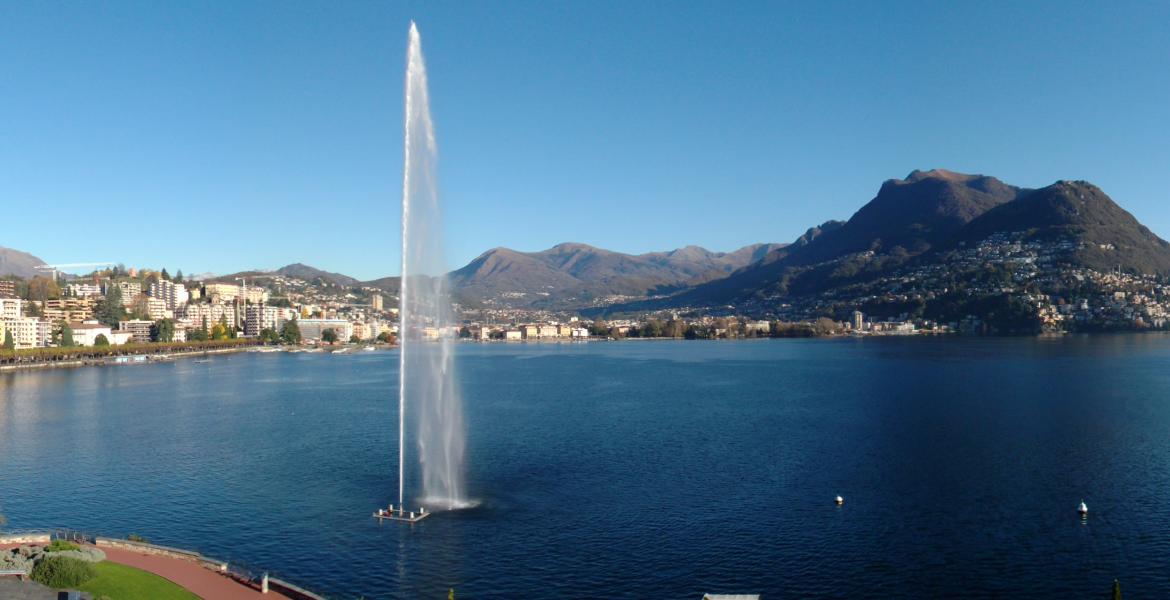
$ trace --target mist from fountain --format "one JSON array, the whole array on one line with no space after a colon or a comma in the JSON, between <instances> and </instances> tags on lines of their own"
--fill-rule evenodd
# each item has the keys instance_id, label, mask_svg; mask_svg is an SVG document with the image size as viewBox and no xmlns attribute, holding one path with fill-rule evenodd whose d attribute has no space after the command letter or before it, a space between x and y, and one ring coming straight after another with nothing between
<instances>
[{"instance_id":1,"label":"mist from fountain","mask_svg":"<svg viewBox=\"0 0 1170 600\"><path fill-rule=\"evenodd\" d=\"M411 22L405 90L404 170L402 204L402 258L399 323L400 363L399 407L399 506L405 503L406 427L408 412L416 417L418 458L421 471L421 502L433 510L459 508L468 505L464 483L465 435L461 399L455 381L452 335L441 335L455 325L448 288L443 248L442 218L436 176L437 148L430 111L426 70L418 28Z\"/></svg>"}]
</instances>

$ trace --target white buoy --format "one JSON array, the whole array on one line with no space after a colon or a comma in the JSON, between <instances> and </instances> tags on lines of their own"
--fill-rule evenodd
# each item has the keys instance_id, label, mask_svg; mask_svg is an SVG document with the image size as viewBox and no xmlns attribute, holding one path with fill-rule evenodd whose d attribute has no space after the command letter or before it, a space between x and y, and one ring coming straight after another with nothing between
<instances>
[{"instance_id":1,"label":"white buoy","mask_svg":"<svg viewBox=\"0 0 1170 600\"><path fill-rule=\"evenodd\" d=\"M843 497L839 495L837 495L835 499L835 503L838 505L843 505L844 501Z\"/></svg>"},{"instance_id":2,"label":"white buoy","mask_svg":"<svg viewBox=\"0 0 1170 600\"><path fill-rule=\"evenodd\" d=\"M1088 513L1088 508L1084 501L1082 500L1078 508L1078 512L1082 517L1086 517Z\"/></svg>"}]
</instances>

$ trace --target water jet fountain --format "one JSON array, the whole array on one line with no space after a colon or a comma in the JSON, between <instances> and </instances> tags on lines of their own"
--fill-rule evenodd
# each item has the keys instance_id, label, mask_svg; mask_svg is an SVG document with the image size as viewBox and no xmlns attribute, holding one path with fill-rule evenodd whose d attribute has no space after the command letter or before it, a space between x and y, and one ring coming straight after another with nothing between
<instances>
[{"instance_id":1,"label":"water jet fountain","mask_svg":"<svg viewBox=\"0 0 1170 600\"><path fill-rule=\"evenodd\" d=\"M450 301L443 250L442 224L436 176L437 148L429 107L427 77L418 29L412 21L410 28L405 90L404 133L404 168L402 206L402 260L399 323L400 365L399 404L399 476L398 503L375 513L378 518L415 522L432 513L424 509L413 511L406 507L406 423L409 409L416 416L417 430L416 435L422 487L420 502L432 510L450 510L469 506L464 485L464 435L461 399L455 384L453 358L454 337L450 334L455 323Z\"/></svg>"}]
</instances>

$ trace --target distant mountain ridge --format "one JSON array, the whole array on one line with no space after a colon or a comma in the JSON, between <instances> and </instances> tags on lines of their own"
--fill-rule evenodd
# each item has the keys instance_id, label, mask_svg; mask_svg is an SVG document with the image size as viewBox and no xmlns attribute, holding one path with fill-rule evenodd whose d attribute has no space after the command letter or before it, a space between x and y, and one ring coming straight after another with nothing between
<instances>
[{"instance_id":1,"label":"distant mountain ridge","mask_svg":"<svg viewBox=\"0 0 1170 600\"><path fill-rule=\"evenodd\" d=\"M40 273L34 267L46 264L43 260L29 253L5 247L0 246L0 276L7 275L15 275L27 279L31 279Z\"/></svg>"},{"instance_id":2,"label":"distant mountain ridge","mask_svg":"<svg viewBox=\"0 0 1170 600\"><path fill-rule=\"evenodd\" d=\"M549 249L536 252L521 252L506 248L496 248L483 253L464 267L450 273L451 286L462 294L483 299L506 299L515 305L585 305L610 296L643 296L666 293L722 277L764 257L784 245L778 244L754 244L729 252L713 252L697 246L689 246L671 251L629 255L578 243L562 243Z\"/></svg>"},{"instance_id":3,"label":"distant mountain ridge","mask_svg":"<svg viewBox=\"0 0 1170 600\"><path fill-rule=\"evenodd\" d=\"M782 248L784 244L764 243L748 245L730 252L714 252L698 246L690 246L668 251L631 255L577 243L563 243L543 251L522 252L506 248L496 248L485 252L463 267L448 274L455 297L464 304L477 305L486 302L515 307L569 308L588 305L608 296L645 297L652 294L668 293L720 278L757 261ZM347 287L360 285L377 288L396 296L400 287L400 279L397 275L364 282L343 274L325 271L302 263L297 263L272 271L249 271L216 277L225 281L273 273L310 281L318 279Z\"/></svg>"},{"instance_id":4,"label":"distant mountain ridge","mask_svg":"<svg viewBox=\"0 0 1170 600\"><path fill-rule=\"evenodd\" d=\"M310 281L319 279L339 285L344 286L351 286L361 283L358 279L343 274L325 271L300 263L294 263L277 269L275 273L287 277L296 278Z\"/></svg>"}]
</instances>

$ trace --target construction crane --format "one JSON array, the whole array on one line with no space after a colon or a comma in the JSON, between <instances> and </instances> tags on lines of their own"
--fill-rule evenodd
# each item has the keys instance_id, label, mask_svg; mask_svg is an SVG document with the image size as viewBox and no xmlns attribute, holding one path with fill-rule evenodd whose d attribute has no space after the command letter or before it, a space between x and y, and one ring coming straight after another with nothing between
<instances>
[{"instance_id":1,"label":"construction crane","mask_svg":"<svg viewBox=\"0 0 1170 600\"><path fill-rule=\"evenodd\" d=\"M42 271L51 272L53 280L57 280L60 270L65 269L71 269L83 267L112 266L116 263L108 262L88 262L86 263L74 263L47 265L39 265L34 267L35 270Z\"/></svg>"}]
</instances>

